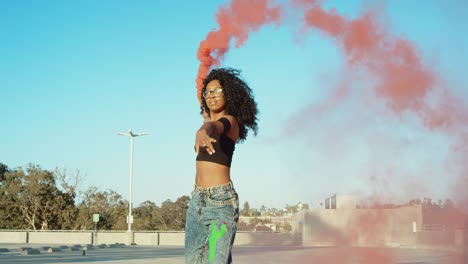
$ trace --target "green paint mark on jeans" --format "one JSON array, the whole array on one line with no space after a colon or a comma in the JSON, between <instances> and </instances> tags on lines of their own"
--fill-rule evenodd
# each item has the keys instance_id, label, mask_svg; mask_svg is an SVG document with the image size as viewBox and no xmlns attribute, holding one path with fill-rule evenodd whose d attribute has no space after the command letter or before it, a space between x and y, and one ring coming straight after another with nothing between
<instances>
[{"instance_id":1,"label":"green paint mark on jeans","mask_svg":"<svg viewBox=\"0 0 468 264\"><path fill-rule=\"evenodd\" d=\"M210 250L209 257L209 261L211 262L214 260L216 248L216 241L222 237L225 233L227 230L226 225L223 223L221 227L221 230L218 231L215 220L214 222L213 220L211 223L212 228L211 235L209 238L209 252Z\"/></svg>"}]
</instances>

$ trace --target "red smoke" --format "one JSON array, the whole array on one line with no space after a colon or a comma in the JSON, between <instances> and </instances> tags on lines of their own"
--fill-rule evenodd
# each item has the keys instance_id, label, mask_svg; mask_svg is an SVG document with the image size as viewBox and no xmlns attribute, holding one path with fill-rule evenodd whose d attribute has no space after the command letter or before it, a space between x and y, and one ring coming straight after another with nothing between
<instances>
[{"instance_id":1,"label":"red smoke","mask_svg":"<svg viewBox=\"0 0 468 264\"><path fill-rule=\"evenodd\" d=\"M318 29L336 39L337 43L343 50L348 62L351 66L364 67L376 78L379 84L376 88L376 93L384 98L387 102L389 107L396 111L413 110L418 111L421 107L422 101L434 86L434 77L432 73L422 67L421 61L416 50L410 42L404 39L391 37L376 23L372 14L367 14L354 20L349 20L339 15L333 10L328 12L318 5L304 12L304 17L306 26Z\"/></svg>"},{"instance_id":2,"label":"red smoke","mask_svg":"<svg viewBox=\"0 0 468 264\"><path fill-rule=\"evenodd\" d=\"M468 197L467 193L468 185L468 154L468 111L467 106L453 95L443 82L442 78L431 68L424 65L417 49L411 42L401 37L397 37L388 33L385 28L378 23L375 14L369 13L355 19L348 19L337 14L335 10L327 11L313 1L301 1L304 14L304 27L312 29L317 29L334 39L336 43L341 49L348 67L365 70L370 78L375 82L373 89L374 94L385 102L388 108L397 114L408 112L416 113L425 127L431 130L444 133L452 140L452 148L448 157L449 165L458 174L453 194L458 206L468 208ZM371 221L370 223L362 223L355 227L358 231L361 224L367 227L370 232L379 233L379 221ZM298 118L303 121L307 118Z\"/></svg>"},{"instance_id":3,"label":"red smoke","mask_svg":"<svg viewBox=\"0 0 468 264\"><path fill-rule=\"evenodd\" d=\"M306 28L317 29L333 38L341 49L349 66L366 70L369 76L375 80L374 94L385 101L388 108L399 114L407 111L417 113L426 128L445 133L454 141L454 150L451 159L459 159L457 165L460 170L459 184L457 188L467 190L468 172L465 164L467 159L468 149L467 139L468 117L468 109L462 102L452 95L444 85L440 77L431 69L424 65L416 47L409 40L391 35L377 21L375 14L368 13L356 19L351 20L337 14L335 10L326 11L314 1L294 1L300 4L304 13L304 23ZM459 197L464 206L468 205L467 197ZM456 195L460 196L461 192L457 191Z\"/></svg>"},{"instance_id":4,"label":"red smoke","mask_svg":"<svg viewBox=\"0 0 468 264\"><path fill-rule=\"evenodd\" d=\"M216 14L216 19L219 26L218 30L212 31L207 35L206 39L201 42L197 54L200 64L196 81L197 95L200 100L202 85L203 81L212 67L219 65L225 53L229 50L230 42L234 39L236 48L241 47L245 42L251 32L258 31L264 25L272 23L280 23L282 11L282 8L278 6L270 6L272 1L268 0L252 0L248 1L240 0L233 0L229 6L221 7Z\"/></svg>"},{"instance_id":5,"label":"red smoke","mask_svg":"<svg viewBox=\"0 0 468 264\"><path fill-rule=\"evenodd\" d=\"M348 67L363 70L372 81L372 92L385 103L388 108L398 115L402 115L407 112L416 113L424 126L428 129L444 133L454 142L449 159L458 171L457 185L454 190L458 205L468 207L468 146L468 110L466 105L454 96L444 84L442 78L431 68L425 65L416 46L407 39L390 34L378 21L376 14L369 12L355 19L349 19L337 13L334 9L326 10L321 6L321 1L291 0L290 4L303 14L303 26L307 29L318 30L333 39L342 52ZM230 40L235 39L235 48L243 45L251 32L259 30L261 26L272 23L280 23L283 12L282 7L269 7L271 1L251 1L233 0L229 7L221 8L216 14L219 30L210 32L205 40L201 42L197 55L200 62L200 66L197 77L197 86L199 99L203 80L212 66L217 65L229 49ZM326 111L330 106L322 105L309 108L310 112L302 112L299 117L291 117L291 123L286 127L299 127L296 122L306 122L311 112ZM369 232L377 231L383 219L379 218L357 224L367 227ZM370 250L362 253L373 258L381 257L377 251ZM334 96L331 101L343 100L341 93ZM387 263L390 259L382 259L380 263Z\"/></svg>"}]
</instances>

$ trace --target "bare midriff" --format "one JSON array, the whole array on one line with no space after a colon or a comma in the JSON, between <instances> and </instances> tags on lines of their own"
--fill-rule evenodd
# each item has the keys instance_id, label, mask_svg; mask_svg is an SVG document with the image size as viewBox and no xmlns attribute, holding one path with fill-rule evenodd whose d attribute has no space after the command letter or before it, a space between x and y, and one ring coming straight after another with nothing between
<instances>
[{"instance_id":1,"label":"bare midriff","mask_svg":"<svg viewBox=\"0 0 468 264\"><path fill-rule=\"evenodd\" d=\"M196 185L200 187L208 187L220 185L231 182L230 175L230 168L226 166L211 162L203 161L196 161Z\"/></svg>"}]
</instances>

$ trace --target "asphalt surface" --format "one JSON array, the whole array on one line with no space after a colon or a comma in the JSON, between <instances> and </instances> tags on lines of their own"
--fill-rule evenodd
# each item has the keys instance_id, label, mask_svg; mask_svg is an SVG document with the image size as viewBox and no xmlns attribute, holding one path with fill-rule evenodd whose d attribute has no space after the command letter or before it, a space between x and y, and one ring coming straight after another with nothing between
<instances>
[{"instance_id":1,"label":"asphalt surface","mask_svg":"<svg viewBox=\"0 0 468 264\"><path fill-rule=\"evenodd\" d=\"M410 264L468 264L468 257L462 253L449 250L440 250L393 248L360 248L338 247L321 247L279 246L235 246L233 250L234 262L242 264L251 263L309 263L338 264L343 263L348 264L374 264L387 263ZM112 264L147 264L151 263L184 264L184 248L180 246L149 246L107 245L103 248L99 248L95 245L93 249L86 250L83 255L82 246L76 247L72 252L71 245L43 244L0 244L0 263L22 263L26 264L35 263L39 264L48 263L60 264L71 263ZM40 254L25 254L22 249L26 247L38 250ZM62 247L60 252L48 252L48 247L59 248ZM1 252L4 248L9 252Z\"/></svg>"}]
</instances>

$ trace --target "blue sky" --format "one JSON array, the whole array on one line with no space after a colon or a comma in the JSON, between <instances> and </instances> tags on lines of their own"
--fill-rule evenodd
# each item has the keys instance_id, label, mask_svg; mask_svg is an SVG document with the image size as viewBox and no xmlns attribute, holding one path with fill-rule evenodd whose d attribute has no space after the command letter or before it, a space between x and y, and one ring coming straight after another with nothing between
<instances>
[{"instance_id":1,"label":"blue sky","mask_svg":"<svg viewBox=\"0 0 468 264\"><path fill-rule=\"evenodd\" d=\"M129 139L116 134L131 129L135 132L149 132L148 136L135 139L133 197L135 206L148 199L157 203L189 194L194 184L195 168L194 135L201 123L195 86L199 62L196 57L198 47L209 31L217 29L215 14L218 8L229 1L157 1L115 1L1 1L0 6L0 80L2 117L0 137L0 161L13 168L33 163L51 171L56 167L70 171L79 170L83 177L81 191L95 185L102 190L113 189L128 199ZM362 199L371 196L397 201L428 196L438 199L452 198L456 172L446 170L448 153L455 141L446 134L425 128L413 113L395 114L386 110L379 98L365 97L358 91L336 105L327 105L341 75L346 75L342 55L332 40L318 31L300 32L299 16L290 15L280 27L266 26L251 34L243 47L230 49L221 65L241 69L243 77L253 88L260 111L259 134L236 147L232 170L232 177L242 203L247 200L253 206L281 207L301 201L317 208L325 198L335 194L355 194ZM468 40L465 30L467 6L461 1L403 1L373 2L356 1L328 1L324 6L336 8L339 14L352 18L371 8L382 10L380 20L391 34L405 38L412 42L421 55L423 63L435 71L462 102L468 98L466 68ZM301 120L305 125L296 133L286 134L290 120L306 109L322 105L328 106L321 113ZM355 87L366 83L361 79L356 79ZM366 104L365 100L373 101L373 108Z\"/></svg>"}]
</instances>

